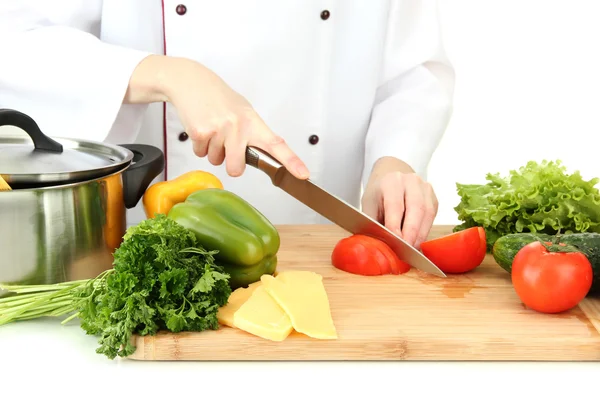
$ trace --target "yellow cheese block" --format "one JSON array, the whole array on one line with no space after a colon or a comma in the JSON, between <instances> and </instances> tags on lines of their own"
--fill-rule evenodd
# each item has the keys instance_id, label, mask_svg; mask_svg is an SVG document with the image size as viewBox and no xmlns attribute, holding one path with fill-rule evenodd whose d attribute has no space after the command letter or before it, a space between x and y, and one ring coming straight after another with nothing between
<instances>
[{"instance_id":1,"label":"yellow cheese block","mask_svg":"<svg viewBox=\"0 0 600 400\"><path fill-rule=\"evenodd\" d=\"M219 309L217 315L218 322L223 325L235 328L234 321L234 314L250 297L253 293L255 289L261 285L261 281L258 281L251 284L246 288L239 288L233 291L228 299L228 303Z\"/></svg>"},{"instance_id":2,"label":"yellow cheese block","mask_svg":"<svg viewBox=\"0 0 600 400\"><path fill-rule=\"evenodd\" d=\"M276 341L282 341L293 331L293 327L289 317L273 298L265 291L263 286L258 286L247 301L242 304L234 314L234 324L237 328L265 339Z\"/></svg>"},{"instance_id":3,"label":"yellow cheese block","mask_svg":"<svg viewBox=\"0 0 600 400\"><path fill-rule=\"evenodd\" d=\"M261 276L262 288L274 299L290 318L292 326L296 331L317 339L337 339L337 333L332 318L327 294L320 275L310 271L282 271L276 277L265 275Z\"/></svg>"}]
</instances>

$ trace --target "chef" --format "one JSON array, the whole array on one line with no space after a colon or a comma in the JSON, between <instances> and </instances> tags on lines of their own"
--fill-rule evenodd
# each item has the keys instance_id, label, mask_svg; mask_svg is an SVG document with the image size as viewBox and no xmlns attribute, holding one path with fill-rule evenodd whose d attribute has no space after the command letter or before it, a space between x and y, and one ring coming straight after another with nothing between
<instances>
[{"instance_id":1,"label":"chef","mask_svg":"<svg viewBox=\"0 0 600 400\"><path fill-rule=\"evenodd\" d=\"M172 179L190 170L207 170L221 179L225 188L245 198L275 224L328 223L309 208L271 184L267 175L244 164L244 149L249 145L265 149L300 179L309 179L374 217L418 247L427 236L437 212L437 198L426 176L426 168L451 116L454 75L442 45L437 1L431 0L221 0L4 0L0 6L0 106L19 110L32 116L47 135L104 141L110 143L147 143L163 149L166 159L165 171L157 180ZM140 204L127 215L131 225L145 217Z\"/></svg>"}]
</instances>

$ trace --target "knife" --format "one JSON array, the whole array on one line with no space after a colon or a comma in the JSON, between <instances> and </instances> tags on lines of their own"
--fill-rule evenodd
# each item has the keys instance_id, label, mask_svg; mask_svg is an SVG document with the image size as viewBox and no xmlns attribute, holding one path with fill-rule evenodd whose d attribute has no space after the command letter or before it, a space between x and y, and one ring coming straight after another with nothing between
<instances>
[{"instance_id":1,"label":"knife","mask_svg":"<svg viewBox=\"0 0 600 400\"><path fill-rule=\"evenodd\" d=\"M270 178L274 186L278 187L330 221L353 234L369 235L385 242L398 256L402 260L414 267L425 272L442 277L447 277L442 271L419 251L380 223L339 198L323 189L308 179L304 180L294 177L285 167L264 151L255 147L246 147L246 164L263 172Z\"/></svg>"}]
</instances>

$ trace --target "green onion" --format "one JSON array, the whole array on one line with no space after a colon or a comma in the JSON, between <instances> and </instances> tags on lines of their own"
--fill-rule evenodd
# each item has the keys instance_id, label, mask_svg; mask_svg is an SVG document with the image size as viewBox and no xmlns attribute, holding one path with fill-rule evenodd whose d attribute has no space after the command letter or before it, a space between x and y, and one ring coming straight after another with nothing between
<instances>
[{"instance_id":1,"label":"green onion","mask_svg":"<svg viewBox=\"0 0 600 400\"><path fill-rule=\"evenodd\" d=\"M64 324L77 316L78 306L83 299L79 295L85 287L91 284L96 288L105 284L105 279L108 274L115 271L111 269L104 272L92 279L74 281L45 285L0 285L0 290L5 290L13 294L0 299L0 326L9 323L44 317L57 317L75 313L61 323Z\"/></svg>"}]
</instances>

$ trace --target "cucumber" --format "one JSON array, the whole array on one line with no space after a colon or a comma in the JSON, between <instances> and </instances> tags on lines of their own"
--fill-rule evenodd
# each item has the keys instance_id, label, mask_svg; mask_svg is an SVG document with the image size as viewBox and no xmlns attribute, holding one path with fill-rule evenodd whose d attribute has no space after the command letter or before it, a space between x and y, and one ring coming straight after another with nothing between
<instances>
[{"instance_id":1,"label":"cucumber","mask_svg":"<svg viewBox=\"0 0 600 400\"><path fill-rule=\"evenodd\" d=\"M518 251L528 244L538 240L552 241L555 236L541 233L516 233L503 236L496 240L492 249L492 254L494 259L500 267L509 273L511 273L512 262ZM600 293L600 233L588 232L565 234L560 236L560 242L569 245L573 245L586 255L592 266L593 272L593 278L592 287L588 294L595 294Z\"/></svg>"},{"instance_id":2,"label":"cucumber","mask_svg":"<svg viewBox=\"0 0 600 400\"><path fill-rule=\"evenodd\" d=\"M518 233L514 234L510 234L502 236L495 241L491 252L495 261L497 262L499 266L509 273L511 273L512 262L518 251L528 244L541 239L542 240L547 241L551 239L551 236L546 234L530 233Z\"/></svg>"}]
</instances>

